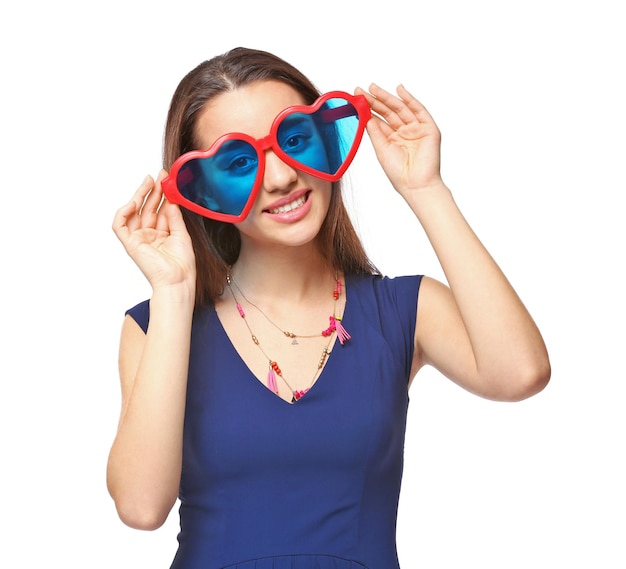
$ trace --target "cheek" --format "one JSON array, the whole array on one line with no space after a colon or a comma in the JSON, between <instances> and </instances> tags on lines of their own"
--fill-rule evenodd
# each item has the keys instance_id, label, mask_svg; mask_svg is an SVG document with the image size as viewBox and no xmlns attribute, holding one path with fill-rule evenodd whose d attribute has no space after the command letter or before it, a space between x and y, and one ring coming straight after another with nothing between
<instances>
[{"instance_id":1,"label":"cheek","mask_svg":"<svg viewBox=\"0 0 626 569\"><path fill-rule=\"evenodd\" d=\"M318 180L317 192L321 199L320 200L323 205L324 211L324 215L326 215L328 211L331 202L333 191L333 186L331 182L329 182Z\"/></svg>"}]
</instances>

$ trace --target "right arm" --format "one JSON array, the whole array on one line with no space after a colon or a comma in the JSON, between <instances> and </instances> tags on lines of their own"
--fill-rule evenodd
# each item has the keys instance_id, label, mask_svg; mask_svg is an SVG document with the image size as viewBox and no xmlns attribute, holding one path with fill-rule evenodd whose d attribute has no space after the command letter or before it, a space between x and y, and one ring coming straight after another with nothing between
<instances>
[{"instance_id":1,"label":"right arm","mask_svg":"<svg viewBox=\"0 0 626 569\"><path fill-rule=\"evenodd\" d=\"M182 461L182 445L191 327L195 293L195 262L191 242L178 207L163 200L160 184L163 174L155 181L147 177L129 203L116 212L113 229L131 257L149 280L153 291L150 303L150 321L146 335L131 317L127 316L123 323L120 346L119 362L122 396L122 406L117 433L110 452L107 470L107 485L121 519L128 525L140 529L156 529L164 523L178 496Z\"/></svg>"}]
</instances>

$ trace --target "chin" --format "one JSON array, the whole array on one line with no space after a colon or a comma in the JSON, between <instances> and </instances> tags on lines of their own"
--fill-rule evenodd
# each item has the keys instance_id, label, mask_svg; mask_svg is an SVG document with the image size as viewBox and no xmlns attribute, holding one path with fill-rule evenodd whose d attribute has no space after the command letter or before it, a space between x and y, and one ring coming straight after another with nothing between
<instances>
[{"instance_id":1,"label":"chin","mask_svg":"<svg viewBox=\"0 0 626 569\"><path fill-rule=\"evenodd\" d=\"M327 206L322 212L320 208L312 208L306 216L296 221L281 219L263 212L254 216L259 222L253 221L249 218L237 225L243 240L259 243L263 242L286 246L299 247L312 244L317 238L324 222L327 211Z\"/></svg>"}]
</instances>

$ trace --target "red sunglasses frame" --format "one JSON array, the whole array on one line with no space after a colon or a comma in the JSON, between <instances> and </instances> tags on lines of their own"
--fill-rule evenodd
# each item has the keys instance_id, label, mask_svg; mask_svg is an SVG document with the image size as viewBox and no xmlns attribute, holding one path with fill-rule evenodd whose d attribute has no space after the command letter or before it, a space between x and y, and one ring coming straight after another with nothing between
<instances>
[{"instance_id":1,"label":"red sunglasses frame","mask_svg":"<svg viewBox=\"0 0 626 569\"><path fill-rule=\"evenodd\" d=\"M321 95L312 105L298 105L289 107L281 111L273 120L269 134L261 139L255 139L244 133L228 133L219 137L206 151L194 150L183 154L173 163L168 175L161 183L164 194L169 201L205 217L221 221L233 223L243 221L249 213L255 201L263 181L265 169L265 152L270 149L284 162L294 169L327 181L335 182L341 178L354 158L361 141L367 123L371 117L371 110L364 95L353 95L340 91L333 91ZM177 177L182 166L191 160L208 158L217 152L223 143L230 140L241 140L248 143L255 149L259 159L256 177L246 204L239 215L228 214L214 211L203 207L189 200L182 195L176 183ZM331 174L319 171L300 163L281 149L277 140L277 134L280 124L286 117L295 113L313 114L327 101L336 98L344 99L354 107L359 121L352 146L338 170ZM328 117L328 122L355 115L350 111L346 111L347 104L323 111L323 117Z\"/></svg>"}]
</instances>

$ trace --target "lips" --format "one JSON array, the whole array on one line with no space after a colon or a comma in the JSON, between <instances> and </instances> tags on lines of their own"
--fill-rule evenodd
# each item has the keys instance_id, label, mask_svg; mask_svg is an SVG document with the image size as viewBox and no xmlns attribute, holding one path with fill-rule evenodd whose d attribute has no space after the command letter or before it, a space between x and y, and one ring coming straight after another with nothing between
<instances>
[{"instance_id":1,"label":"lips","mask_svg":"<svg viewBox=\"0 0 626 569\"><path fill-rule=\"evenodd\" d=\"M267 207L263 209L263 212L273 214L281 214L290 212L302 206L307 200L310 190L300 190L272 203Z\"/></svg>"},{"instance_id":2,"label":"lips","mask_svg":"<svg viewBox=\"0 0 626 569\"><path fill-rule=\"evenodd\" d=\"M297 208L304 204L306 200L306 196L302 196L302 197L290 203L280 207L267 210L269 213L274 214L285 213Z\"/></svg>"}]
</instances>

